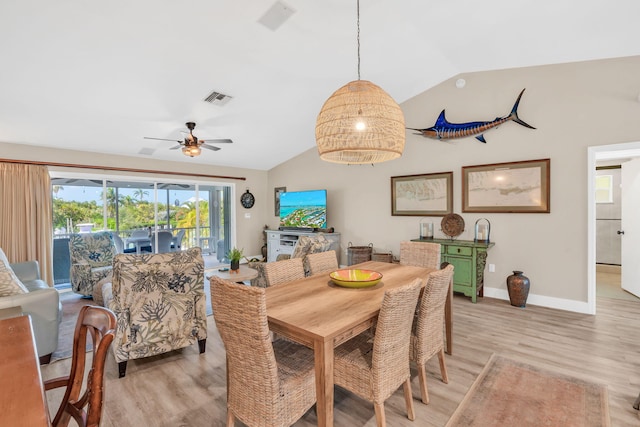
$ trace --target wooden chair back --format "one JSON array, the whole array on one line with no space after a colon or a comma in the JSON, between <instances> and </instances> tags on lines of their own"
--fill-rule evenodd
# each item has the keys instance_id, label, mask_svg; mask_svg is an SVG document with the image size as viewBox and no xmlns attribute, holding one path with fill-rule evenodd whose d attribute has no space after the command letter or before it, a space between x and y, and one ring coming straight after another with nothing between
<instances>
[{"instance_id":1,"label":"wooden chair back","mask_svg":"<svg viewBox=\"0 0 640 427\"><path fill-rule=\"evenodd\" d=\"M401 265L408 265L426 268L439 269L440 263L441 248L440 244L436 243L420 242L404 241L400 243L400 256L399 260Z\"/></svg>"},{"instance_id":2,"label":"wooden chair back","mask_svg":"<svg viewBox=\"0 0 640 427\"><path fill-rule=\"evenodd\" d=\"M449 264L444 269L433 272L429 274L425 287L418 305L418 316L416 322L415 334L417 341L415 345L416 360L420 363L424 363L432 356L438 353L444 346L444 339L442 323L444 316L445 305L451 279L452 279L454 267Z\"/></svg>"},{"instance_id":3,"label":"wooden chair back","mask_svg":"<svg viewBox=\"0 0 640 427\"><path fill-rule=\"evenodd\" d=\"M306 261L310 275L314 275L324 273L329 273L338 269L338 264L336 252L333 250L318 253L310 254L306 256Z\"/></svg>"},{"instance_id":4,"label":"wooden chair back","mask_svg":"<svg viewBox=\"0 0 640 427\"><path fill-rule=\"evenodd\" d=\"M409 351L411 327L422 283L421 278L416 278L411 282L403 286L387 290L384 295L374 336L368 330L356 336L337 347L334 354L334 383L351 391L361 397L373 402L376 416L376 426L386 427L386 419L384 407L385 400L394 393L399 386L403 386L407 415L410 420L415 420L415 415L412 400L409 360Z\"/></svg>"},{"instance_id":5,"label":"wooden chair back","mask_svg":"<svg viewBox=\"0 0 640 427\"><path fill-rule=\"evenodd\" d=\"M448 376L445 362L444 349L445 343L442 323L444 318L445 307L450 285L454 272L454 266L444 262L445 266L440 270L430 273L418 305L418 314L413 324L409 357L417 364L422 400L424 404L429 404L429 397L425 364L435 355L438 355L443 382L448 383Z\"/></svg>"},{"instance_id":6,"label":"wooden chair back","mask_svg":"<svg viewBox=\"0 0 640 427\"><path fill-rule=\"evenodd\" d=\"M55 378L44 382L45 390L49 390L60 387L66 387L66 391L52 423L54 427L67 426L71 416L80 427L99 426L102 412L105 361L108 349L115 335L116 319L114 313L104 307L94 306L83 306L79 313L74 334L73 350L70 375L63 377ZM87 342L90 336L92 344L92 355L91 366L87 375L86 386L83 393L82 391L87 361Z\"/></svg>"},{"instance_id":7,"label":"wooden chair back","mask_svg":"<svg viewBox=\"0 0 640 427\"><path fill-rule=\"evenodd\" d=\"M290 258L292 259L282 260L275 262L270 262L265 265L265 275L267 283L267 286L272 286L304 278L305 276L302 258Z\"/></svg>"},{"instance_id":8,"label":"wooden chair back","mask_svg":"<svg viewBox=\"0 0 640 427\"><path fill-rule=\"evenodd\" d=\"M408 285L385 292L378 318L373 345L372 368L372 373L377 383L374 387L378 387L378 395L389 395L399 387L409 376L409 347L413 314L417 305L422 282L420 279L416 278Z\"/></svg>"},{"instance_id":9,"label":"wooden chair back","mask_svg":"<svg viewBox=\"0 0 640 427\"><path fill-rule=\"evenodd\" d=\"M244 408L248 402L254 402L255 410L264 414L268 413L268 407L279 395L279 379L275 355L270 337L267 319L265 289L233 283L212 275L211 280L211 292L213 313L217 328L225 347L227 362L227 391L228 405L243 419Z\"/></svg>"}]
</instances>

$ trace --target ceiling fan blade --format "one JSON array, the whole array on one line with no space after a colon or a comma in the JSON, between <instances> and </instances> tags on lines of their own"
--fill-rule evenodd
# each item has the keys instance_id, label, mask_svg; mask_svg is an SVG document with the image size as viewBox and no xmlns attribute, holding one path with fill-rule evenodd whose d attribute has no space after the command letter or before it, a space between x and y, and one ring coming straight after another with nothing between
<instances>
[{"instance_id":1,"label":"ceiling fan blade","mask_svg":"<svg viewBox=\"0 0 640 427\"><path fill-rule=\"evenodd\" d=\"M221 149L218 147L212 146L205 144L203 144L199 146L202 148L203 148L214 151L218 151Z\"/></svg>"},{"instance_id":2,"label":"ceiling fan blade","mask_svg":"<svg viewBox=\"0 0 640 427\"><path fill-rule=\"evenodd\" d=\"M157 140L166 141L177 142L181 142L183 141L172 139L155 138L151 137L143 137L144 139Z\"/></svg>"},{"instance_id":3,"label":"ceiling fan blade","mask_svg":"<svg viewBox=\"0 0 640 427\"><path fill-rule=\"evenodd\" d=\"M180 148L181 146L181 144L179 144L175 146L168 148L171 150L175 150Z\"/></svg>"},{"instance_id":4,"label":"ceiling fan blade","mask_svg":"<svg viewBox=\"0 0 640 427\"><path fill-rule=\"evenodd\" d=\"M232 143L234 142L230 139L208 139L204 138L206 139L200 139L201 142L205 142L218 144L223 143Z\"/></svg>"}]
</instances>

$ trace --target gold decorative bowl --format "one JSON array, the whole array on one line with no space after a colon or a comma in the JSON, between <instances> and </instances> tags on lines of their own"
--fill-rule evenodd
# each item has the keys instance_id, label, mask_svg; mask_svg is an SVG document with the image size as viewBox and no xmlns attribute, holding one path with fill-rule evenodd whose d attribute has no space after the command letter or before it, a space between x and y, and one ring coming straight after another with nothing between
<instances>
[{"instance_id":1,"label":"gold decorative bowl","mask_svg":"<svg viewBox=\"0 0 640 427\"><path fill-rule=\"evenodd\" d=\"M383 277L381 273L372 270L356 269L341 269L330 273L330 278L336 285L344 287L355 288L359 288L375 286Z\"/></svg>"}]
</instances>

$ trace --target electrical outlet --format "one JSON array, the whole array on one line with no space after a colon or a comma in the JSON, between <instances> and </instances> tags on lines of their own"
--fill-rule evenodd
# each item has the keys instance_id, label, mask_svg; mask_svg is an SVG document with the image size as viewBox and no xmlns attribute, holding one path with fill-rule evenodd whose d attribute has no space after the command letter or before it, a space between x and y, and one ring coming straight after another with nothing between
<instances>
[{"instance_id":1,"label":"electrical outlet","mask_svg":"<svg viewBox=\"0 0 640 427\"><path fill-rule=\"evenodd\" d=\"M250 219L251 217L251 213L248 212L244 214L245 219Z\"/></svg>"},{"instance_id":2,"label":"electrical outlet","mask_svg":"<svg viewBox=\"0 0 640 427\"><path fill-rule=\"evenodd\" d=\"M489 268L488 266L489 272L494 273L495 271L495 264L489 264Z\"/></svg>"}]
</instances>

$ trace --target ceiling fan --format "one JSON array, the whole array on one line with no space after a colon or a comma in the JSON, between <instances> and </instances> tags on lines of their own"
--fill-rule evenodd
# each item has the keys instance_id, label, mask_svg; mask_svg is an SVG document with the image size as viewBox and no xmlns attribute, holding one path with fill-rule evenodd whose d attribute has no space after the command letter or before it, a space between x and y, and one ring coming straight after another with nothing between
<instances>
[{"instance_id":1,"label":"ceiling fan","mask_svg":"<svg viewBox=\"0 0 640 427\"><path fill-rule=\"evenodd\" d=\"M189 131L189 133L185 135L184 140L167 139L148 137L144 137L144 139L178 142L178 145L172 147L169 149L174 150L182 147L182 153L192 158L201 154L201 148L210 149L208 150L217 151L222 148L210 145L207 145L206 141L199 139L193 134L193 130L196 126L195 122L187 122L186 126ZM232 143L232 139L215 139L213 140L209 140L209 142L217 144L226 143Z\"/></svg>"}]
</instances>

